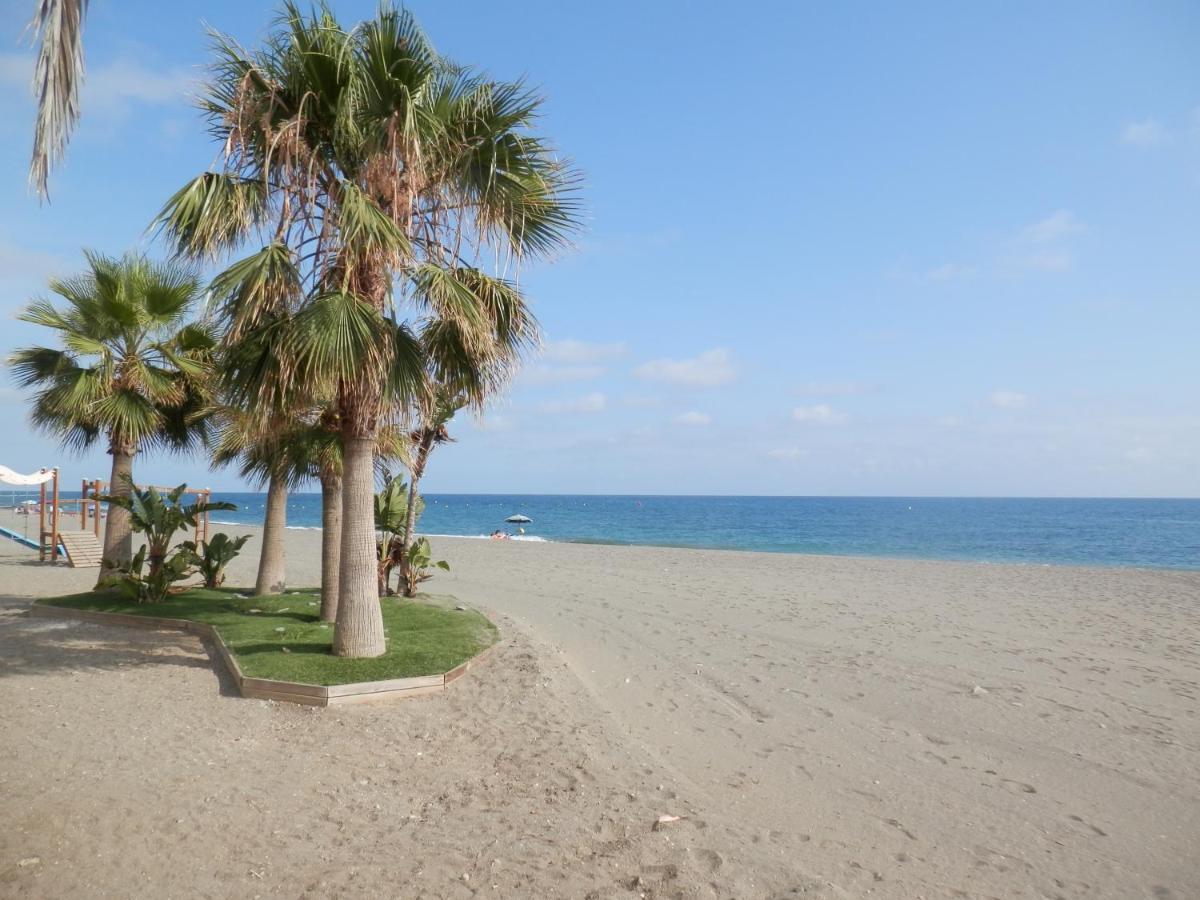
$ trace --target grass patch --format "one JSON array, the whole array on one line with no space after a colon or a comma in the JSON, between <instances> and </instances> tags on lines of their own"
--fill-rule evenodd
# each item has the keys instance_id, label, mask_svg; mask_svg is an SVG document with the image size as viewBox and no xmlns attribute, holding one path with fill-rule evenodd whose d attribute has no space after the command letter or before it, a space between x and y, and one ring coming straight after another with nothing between
<instances>
[{"instance_id":1,"label":"grass patch","mask_svg":"<svg viewBox=\"0 0 1200 900\"><path fill-rule=\"evenodd\" d=\"M498 630L486 617L472 610L461 611L433 597L427 600L381 599L388 652L374 659L347 659L331 655L332 626L319 622L319 590L313 589L278 595L243 598L233 589L212 590L197 588L173 595L159 604L135 604L108 592L91 592L37 600L42 604L75 609L191 620L215 626L246 676L319 685L334 685L445 673L490 646L498 639Z\"/></svg>"}]
</instances>

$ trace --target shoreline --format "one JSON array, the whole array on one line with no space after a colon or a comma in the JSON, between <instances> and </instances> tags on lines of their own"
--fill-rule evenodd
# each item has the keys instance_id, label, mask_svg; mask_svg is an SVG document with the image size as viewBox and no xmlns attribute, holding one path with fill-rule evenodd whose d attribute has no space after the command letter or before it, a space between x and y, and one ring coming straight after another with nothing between
<instances>
[{"instance_id":1,"label":"shoreline","mask_svg":"<svg viewBox=\"0 0 1200 900\"><path fill-rule=\"evenodd\" d=\"M1193 566L1166 566L1132 565L1124 563L1084 563L1068 561L1035 561L1031 560L912 556L892 556L861 553L822 553L793 550L777 550L756 548L659 543L639 543L590 539L559 539L535 535L511 536L506 540L521 543L674 550L707 553L735 553L820 559L939 563L986 566L1010 566L1026 568L1069 568L1106 571L1167 572L1193 573L1200 572L1200 560ZM433 539L466 540L470 541L491 540L488 534L467 535L463 534L427 533L417 529L417 535ZM226 528L245 528L261 530L263 525L214 520L210 521L214 531ZM287 525L285 530L297 532L320 532L324 529L319 525Z\"/></svg>"}]
</instances>

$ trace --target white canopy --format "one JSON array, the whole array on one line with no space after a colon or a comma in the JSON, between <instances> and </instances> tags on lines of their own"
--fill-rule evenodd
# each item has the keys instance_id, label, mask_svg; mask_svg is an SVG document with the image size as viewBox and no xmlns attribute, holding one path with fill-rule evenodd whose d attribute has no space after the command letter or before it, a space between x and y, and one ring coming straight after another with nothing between
<instances>
[{"instance_id":1,"label":"white canopy","mask_svg":"<svg viewBox=\"0 0 1200 900\"><path fill-rule=\"evenodd\" d=\"M35 486L48 482L53 479L55 472L51 469L42 468L32 475L22 475L5 466L0 465L0 483L23 486Z\"/></svg>"}]
</instances>

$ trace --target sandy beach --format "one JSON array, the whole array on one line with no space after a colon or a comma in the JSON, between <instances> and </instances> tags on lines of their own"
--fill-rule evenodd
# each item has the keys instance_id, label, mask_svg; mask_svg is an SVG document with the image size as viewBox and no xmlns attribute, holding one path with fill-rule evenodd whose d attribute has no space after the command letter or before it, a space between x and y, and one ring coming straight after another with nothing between
<instances>
[{"instance_id":1,"label":"sandy beach","mask_svg":"<svg viewBox=\"0 0 1200 900\"><path fill-rule=\"evenodd\" d=\"M188 636L28 619L26 598L88 588L97 571L37 565L35 553L0 540L0 785L6 815L0 831L0 895L17 897L607 897L820 898L1188 898L1200 896L1200 573L946 563L436 538L434 550L454 567L428 586L491 614L505 637L498 654L442 696L321 711L237 698L205 644ZM307 586L318 582L319 532L289 531L288 581ZM230 572L230 584L252 584L257 551L253 541ZM658 816L683 818L655 830Z\"/></svg>"}]
</instances>

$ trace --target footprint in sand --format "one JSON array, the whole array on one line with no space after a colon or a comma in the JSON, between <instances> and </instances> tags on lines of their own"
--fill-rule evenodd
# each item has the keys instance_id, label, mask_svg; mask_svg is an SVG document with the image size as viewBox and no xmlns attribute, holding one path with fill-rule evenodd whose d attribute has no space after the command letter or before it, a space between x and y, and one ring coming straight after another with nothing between
<instances>
[{"instance_id":1,"label":"footprint in sand","mask_svg":"<svg viewBox=\"0 0 1200 900\"><path fill-rule=\"evenodd\" d=\"M1092 824L1087 822L1077 815L1072 814L1067 817L1072 821L1085 826L1098 836L1108 837L1107 832Z\"/></svg>"},{"instance_id":2,"label":"footprint in sand","mask_svg":"<svg viewBox=\"0 0 1200 900\"><path fill-rule=\"evenodd\" d=\"M902 832L909 840L917 841L918 839L915 834L899 821L893 818L887 818L882 820L884 823L896 828Z\"/></svg>"},{"instance_id":3,"label":"footprint in sand","mask_svg":"<svg viewBox=\"0 0 1200 900\"><path fill-rule=\"evenodd\" d=\"M1037 789L1033 785L1005 778L1001 778L1001 785L1007 789L1017 792L1031 794L1037 794Z\"/></svg>"}]
</instances>

